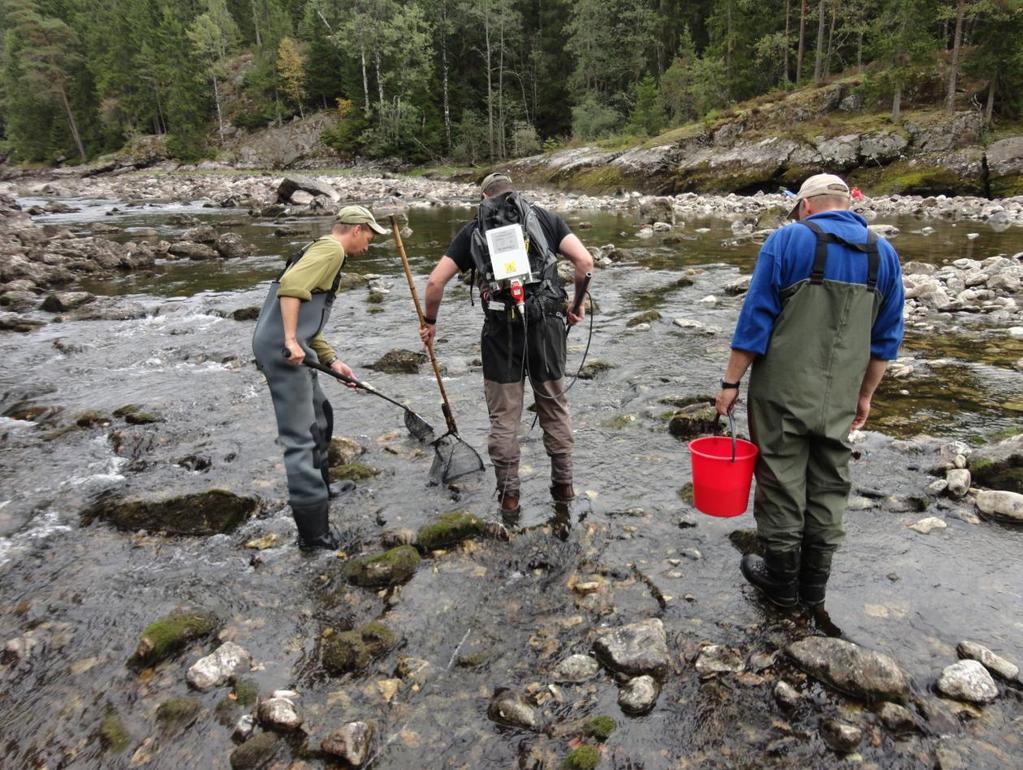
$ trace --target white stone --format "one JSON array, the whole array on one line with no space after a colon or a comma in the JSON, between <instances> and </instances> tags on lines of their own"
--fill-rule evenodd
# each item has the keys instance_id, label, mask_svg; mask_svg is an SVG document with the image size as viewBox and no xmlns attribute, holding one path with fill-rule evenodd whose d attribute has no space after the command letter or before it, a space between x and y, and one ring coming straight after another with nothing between
<instances>
[{"instance_id":1,"label":"white stone","mask_svg":"<svg viewBox=\"0 0 1023 770\"><path fill-rule=\"evenodd\" d=\"M948 481L945 479L938 479L930 484L927 488L928 493L935 495L941 494L943 492L948 488Z\"/></svg>"},{"instance_id":2,"label":"white stone","mask_svg":"<svg viewBox=\"0 0 1023 770\"><path fill-rule=\"evenodd\" d=\"M977 493L976 502L978 510L985 514L1005 517L1016 521L1023 522L1023 494L1001 490L987 490Z\"/></svg>"},{"instance_id":3,"label":"white stone","mask_svg":"<svg viewBox=\"0 0 1023 770\"><path fill-rule=\"evenodd\" d=\"M600 668L598 662L588 655L574 654L559 663L553 672L552 677L555 682L562 683L579 683L584 682L596 676Z\"/></svg>"},{"instance_id":4,"label":"white stone","mask_svg":"<svg viewBox=\"0 0 1023 770\"><path fill-rule=\"evenodd\" d=\"M234 642L226 642L213 653L197 661L188 671L186 677L189 684L200 690L207 690L225 683L230 677L247 668L251 665L251 657L247 651Z\"/></svg>"},{"instance_id":5,"label":"white stone","mask_svg":"<svg viewBox=\"0 0 1023 770\"><path fill-rule=\"evenodd\" d=\"M987 669L979 662L975 660L962 660L945 668L938 682L938 688L941 693L951 698L976 703L987 703L997 698L999 694L998 688Z\"/></svg>"},{"instance_id":6,"label":"white stone","mask_svg":"<svg viewBox=\"0 0 1023 770\"><path fill-rule=\"evenodd\" d=\"M1017 678L1020 672L1019 666L996 654L986 647L976 642L964 640L957 647L957 651L961 658L976 660L986 667L990 671L1007 680L1013 680Z\"/></svg>"},{"instance_id":7,"label":"white stone","mask_svg":"<svg viewBox=\"0 0 1023 770\"><path fill-rule=\"evenodd\" d=\"M922 534L927 534L936 529L945 529L948 525L943 519L936 517L927 517L910 526L910 528Z\"/></svg>"},{"instance_id":8,"label":"white stone","mask_svg":"<svg viewBox=\"0 0 1023 770\"><path fill-rule=\"evenodd\" d=\"M648 675L644 675L630 679L620 686L618 701L621 708L627 713L634 715L640 715L648 712L654 707L660 692L660 687L656 679Z\"/></svg>"},{"instance_id":9,"label":"white stone","mask_svg":"<svg viewBox=\"0 0 1023 770\"><path fill-rule=\"evenodd\" d=\"M301 726L303 720L292 700L285 697L279 697L275 695L259 704L258 711L259 721L265 726L287 730L294 730Z\"/></svg>"},{"instance_id":10,"label":"white stone","mask_svg":"<svg viewBox=\"0 0 1023 770\"><path fill-rule=\"evenodd\" d=\"M681 328L686 329L702 330L706 327L701 322L687 319L674 319L673 324Z\"/></svg>"},{"instance_id":11,"label":"white stone","mask_svg":"<svg viewBox=\"0 0 1023 770\"><path fill-rule=\"evenodd\" d=\"M953 497L960 498L964 497L970 489L971 483L971 476L970 471L964 468L957 467L948 471L946 475L946 479L948 483L948 491Z\"/></svg>"},{"instance_id":12,"label":"white stone","mask_svg":"<svg viewBox=\"0 0 1023 770\"><path fill-rule=\"evenodd\" d=\"M773 693L776 700L782 705L791 708L798 704L802 697L800 693L791 685L783 680L779 680L775 686Z\"/></svg>"},{"instance_id":13,"label":"white stone","mask_svg":"<svg viewBox=\"0 0 1023 770\"><path fill-rule=\"evenodd\" d=\"M735 650L719 645L710 645L702 649L695 665L697 672L702 676L731 672L742 672L745 668L744 660L741 655Z\"/></svg>"}]
</instances>

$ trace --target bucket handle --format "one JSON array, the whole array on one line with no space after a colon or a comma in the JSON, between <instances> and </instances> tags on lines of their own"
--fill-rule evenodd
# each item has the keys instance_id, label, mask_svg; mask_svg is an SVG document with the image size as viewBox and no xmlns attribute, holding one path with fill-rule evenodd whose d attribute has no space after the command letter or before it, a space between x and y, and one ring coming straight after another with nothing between
<instances>
[{"instance_id":1,"label":"bucket handle","mask_svg":"<svg viewBox=\"0 0 1023 770\"><path fill-rule=\"evenodd\" d=\"M734 418L730 409L727 413L729 428L731 439L731 462L735 463L736 445L736 438Z\"/></svg>"}]
</instances>

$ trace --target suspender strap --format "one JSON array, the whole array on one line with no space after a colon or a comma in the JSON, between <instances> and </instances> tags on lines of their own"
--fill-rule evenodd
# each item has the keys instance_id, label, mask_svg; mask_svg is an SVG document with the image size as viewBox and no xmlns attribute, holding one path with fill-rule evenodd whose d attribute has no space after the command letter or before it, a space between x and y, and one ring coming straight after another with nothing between
<instances>
[{"instance_id":1,"label":"suspender strap","mask_svg":"<svg viewBox=\"0 0 1023 770\"><path fill-rule=\"evenodd\" d=\"M300 260L305 254L318 241L314 241L305 245L300 251L289 258L283 270L276 280L280 282L287 270ZM332 304L335 299L341 280L341 269L339 268L335 276L328 294L329 294L327 301L328 305ZM345 264L343 259L342 266Z\"/></svg>"},{"instance_id":2,"label":"suspender strap","mask_svg":"<svg viewBox=\"0 0 1023 770\"><path fill-rule=\"evenodd\" d=\"M818 224L800 219L799 223L810 229L815 235L816 242L814 263L809 282L816 285L822 283L827 260L827 247L831 242L866 254L868 259L868 274L866 283L868 290L875 291L880 260L877 235L868 229L866 243L852 243L834 233L824 231Z\"/></svg>"}]
</instances>

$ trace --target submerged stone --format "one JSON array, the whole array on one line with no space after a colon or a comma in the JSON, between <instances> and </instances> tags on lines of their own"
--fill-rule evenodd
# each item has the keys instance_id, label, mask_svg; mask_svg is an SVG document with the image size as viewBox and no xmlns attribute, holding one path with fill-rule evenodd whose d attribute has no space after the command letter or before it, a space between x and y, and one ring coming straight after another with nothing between
<instances>
[{"instance_id":1,"label":"submerged stone","mask_svg":"<svg viewBox=\"0 0 1023 770\"><path fill-rule=\"evenodd\" d=\"M651 309L638 314L630 318L627 323L627 328L632 328L642 324L648 324L661 319L661 313L655 309Z\"/></svg>"},{"instance_id":2,"label":"submerged stone","mask_svg":"<svg viewBox=\"0 0 1023 770\"><path fill-rule=\"evenodd\" d=\"M279 747L280 737L272 732L263 732L251 738L231 752L230 763L232 770L256 770L265 766L273 759Z\"/></svg>"},{"instance_id":3,"label":"submerged stone","mask_svg":"<svg viewBox=\"0 0 1023 770\"><path fill-rule=\"evenodd\" d=\"M909 677L892 658L882 653L864 649L855 644L837 638L821 637L811 637L790 644L785 652L807 673L840 691L869 700L905 700L910 694Z\"/></svg>"},{"instance_id":4,"label":"submerged stone","mask_svg":"<svg viewBox=\"0 0 1023 770\"><path fill-rule=\"evenodd\" d=\"M348 581L355 585L366 587L378 587L391 586L407 582L414 574L420 562L420 557L416 549L408 545L403 545L391 549L380 554L356 558L348 562L344 568L344 573Z\"/></svg>"},{"instance_id":5,"label":"submerged stone","mask_svg":"<svg viewBox=\"0 0 1023 770\"><path fill-rule=\"evenodd\" d=\"M664 628L661 620L654 618L618 628L605 633L594 642L594 649L599 660L610 669L634 676L649 674L659 676L665 674L670 666L670 660Z\"/></svg>"},{"instance_id":6,"label":"submerged stone","mask_svg":"<svg viewBox=\"0 0 1023 770\"><path fill-rule=\"evenodd\" d=\"M198 690L206 690L221 685L241 670L247 669L251 662L251 658L246 650L236 643L230 641L225 643L210 655L202 658L190 667L186 675L187 682Z\"/></svg>"},{"instance_id":7,"label":"submerged stone","mask_svg":"<svg viewBox=\"0 0 1023 770\"><path fill-rule=\"evenodd\" d=\"M156 720L166 729L181 730L192 724L198 716L202 708L200 702L192 698L172 698L161 703L156 712Z\"/></svg>"},{"instance_id":8,"label":"submerged stone","mask_svg":"<svg viewBox=\"0 0 1023 770\"><path fill-rule=\"evenodd\" d=\"M213 614L200 610L186 611L174 612L152 623L144 630L136 649L129 662L135 665L153 665L173 655L190 642L213 633L220 625L219 619Z\"/></svg>"},{"instance_id":9,"label":"submerged stone","mask_svg":"<svg viewBox=\"0 0 1023 770\"><path fill-rule=\"evenodd\" d=\"M603 742L607 740L616 728L616 723L611 717L602 715L591 718L587 721L583 728L584 734L597 740Z\"/></svg>"},{"instance_id":10,"label":"submerged stone","mask_svg":"<svg viewBox=\"0 0 1023 770\"><path fill-rule=\"evenodd\" d=\"M417 534L417 543L421 549L428 551L441 548L449 547L470 538L487 535L489 531L487 523L475 515L467 512L451 512L442 515L422 527Z\"/></svg>"},{"instance_id":11,"label":"submerged stone","mask_svg":"<svg viewBox=\"0 0 1023 770\"><path fill-rule=\"evenodd\" d=\"M98 730L98 736L101 744L106 751L120 753L127 749L131 742L131 737L126 730L118 713L114 708L108 708Z\"/></svg>"},{"instance_id":12,"label":"submerged stone","mask_svg":"<svg viewBox=\"0 0 1023 770\"><path fill-rule=\"evenodd\" d=\"M130 424L139 425L150 424L159 422L163 419L156 414L144 411L139 405L133 404L128 404L117 409L113 412L113 416L123 419Z\"/></svg>"},{"instance_id":13,"label":"submerged stone","mask_svg":"<svg viewBox=\"0 0 1023 770\"><path fill-rule=\"evenodd\" d=\"M558 683L582 683L596 676L599 671L599 665L595 659L587 655L576 654L570 656L558 664L552 673L552 680Z\"/></svg>"},{"instance_id":14,"label":"submerged stone","mask_svg":"<svg viewBox=\"0 0 1023 770\"><path fill-rule=\"evenodd\" d=\"M836 719L827 719L822 722L820 729L820 735L825 744L837 752L843 754L852 752L858 747L862 739L862 732L859 728Z\"/></svg>"},{"instance_id":15,"label":"submerged stone","mask_svg":"<svg viewBox=\"0 0 1023 770\"><path fill-rule=\"evenodd\" d=\"M108 521L120 529L133 531L143 529L154 532L164 532L171 535L189 535L206 536L230 532L259 509L259 500L254 497L243 497L226 490L216 490L159 500L127 500L113 496L102 497L82 513L82 522L87 525L98 519Z\"/></svg>"},{"instance_id":16,"label":"submerged stone","mask_svg":"<svg viewBox=\"0 0 1023 770\"><path fill-rule=\"evenodd\" d=\"M299 713L292 697L288 697L283 690L275 693L269 698L259 703L257 714L259 722L269 728L287 731L297 730L303 724L303 719Z\"/></svg>"},{"instance_id":17,"label":"submerged stone","mask_svg":"<svg viewBox=\"0 0 1023 770\"><path fill-rule=\"evenodd\" d=\"M619 691L618 702L623 711L627 714L637 716L645 714L652 710L655 705L660 693L660 686L656 679L648 675L635 677L622 684Z\"/></svg>"},{"instance_id":18,"label":"submerged stone","mask_svg":"<svg viewBox=\"0 0 1023 770\"><path fill-rule=\"evenodd\" d=\"M690 440L701 436L718 434L719 430L719 416L714 405L701 403L688 406L673 414L668 425L668 429L672 436L684 440Z\"/></svg>"},{"instance_id":19,"label":"submerged stone","mask_svg":"<svg viewBox=\"0 0 1023 770\"><path fill-rule=\"evenodd\" d=\"M396 641L393 631L382 622L371 622L353 630L330 635L322 643L321 655L324 667L332 675L338 676L345 673L362 669L374 658L384 654L394 648Z\"/></svg>"},{"instance_id":20,"label":"submerged stone","mask_svg":"<svg viewBox=\"0 0 1023 770\"><path fill-rule=\"evenodd\" d=\"M538 720L535 709L524 701L522 697L504 688L500 688L495 693L489 705L487 715L493 721L508 726L529 729L536 729L538 725Z\"/></svg>"},{"instance_id":21,"label":"submerged stone","mask_svg":"<svg viewBox=\"0 0 1023 770\"><path fill-rule=\"evenodd\" d=\"M575 749L566 757L561 766L562 770L594 770L600 762L600 753L598 749L592 746L584 745Z\"/></svg>"},{"instance_id":22,"label":"submerged stone","mask_svg":"<svg viewBox=\"0 0 1023 770\"><path fill-rule=\"evenodd\" d=\"M600 374L616 367L612 364L599 360L593 360L584 365L582 369L579 371L578 378L584 380L590 380L594 379Z\"/></svg>"},{"instance_id":23,"label":"submerged stone","mask_svg":"<svg viewBox=\"0 0 1023 770\"><path fill-rule=\"evenodd\" d=\"M333 732L321 742L321 749L324 753L341 759L352 767L361 767L369 757L374 735L374 727L362 721L345 724L342 728Z\"/></svg>"},{"instance_id":24,"label":"submerged stone","mask_svg":"<svg viewBox=\"0 0 1023 770\"><path fill-rule=\"evenodd\" d=\"M983 645L972 641L964 640L957 647L957 652L960 658L976 660L982 664L990 671L1007 680L1016 679L1020 671L1019 666L1006 659L999 656Z\"/></svg>"},{"instance_id":25,"label":"submerged stone","mask_svg":"<svg viewBox=\"0 0 1023 770\"><path fill-rule=\"evenodd\" d=\"M348 480L357 481L371 478L379 474L379 470L364 464L354 462L329 468L329 477L331 482L343 480Z\"/></svg>"},{"instance_id":26,"label":"submerged stone","mask_svg":"<svg viewBox=\"0 0 1023 770\"><path fill-rule=\"evenodd\" d=\"M394 374L415 374L419 372L420 366L428 360L428 356L420 352L397 349L390 351L366 368L385 373Z\"/></svg>"}]
</instances>

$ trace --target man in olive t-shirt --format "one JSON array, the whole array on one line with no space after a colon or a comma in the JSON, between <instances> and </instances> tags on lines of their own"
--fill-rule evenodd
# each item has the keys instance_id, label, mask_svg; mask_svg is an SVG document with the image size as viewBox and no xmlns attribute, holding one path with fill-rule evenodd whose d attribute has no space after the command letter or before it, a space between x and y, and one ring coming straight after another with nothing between
<instances>
[{"instance_id":1,"label":"man in olive t-shirt","mask_svg":"<svg viewBox=\"0 0 1023 770\"><path fill-rule=\"evenodd\" d=\"M347 206L340 210L330 233L315 241L287 266L280 278L272 284L260 314L253 337L253 349L258 366L267 378L276 415L279 443L283 444L290 505L299 533L299 547L303 550L338 547L337 538L329 528L327 457L333 426L333 409L319 387L315 370L301 365L305 358L315 354L321 364L344 376L353 377L353 373L322 336L338 287L340 272L347 255L359 255L366 252L374 235L387 232L363 206Z\"/></svg>"}]
</instances>

